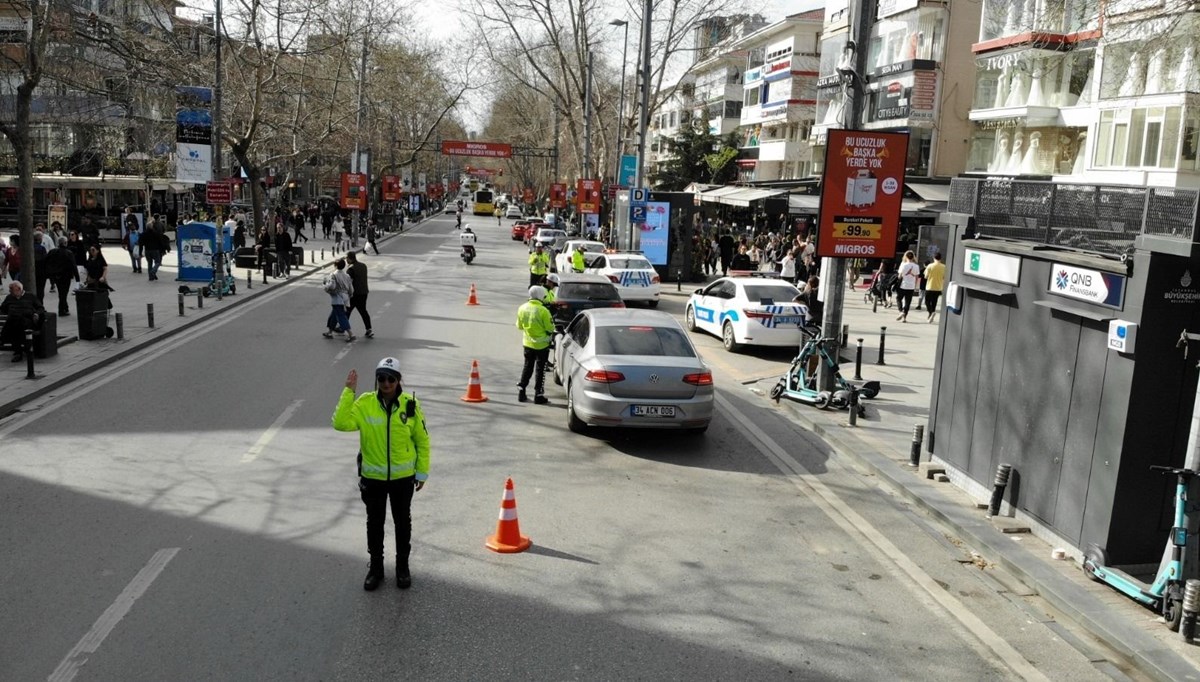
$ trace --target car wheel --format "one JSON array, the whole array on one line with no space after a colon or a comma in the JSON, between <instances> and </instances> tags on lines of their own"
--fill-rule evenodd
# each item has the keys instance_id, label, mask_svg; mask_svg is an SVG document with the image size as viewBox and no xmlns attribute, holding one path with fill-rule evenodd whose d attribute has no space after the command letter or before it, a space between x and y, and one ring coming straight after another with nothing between
<instances>
[{"instance_id":1,"label":"car wheel","mask_svg":"<svg viewBox=\"0 0 1200 682\"><path fill-rule=\"evenodd\" d=\"M586 423L579 419L576 415L574 409L574 404L570 385L567 388L567 406L566 410L569 430L575 433L581 434L585 432L587 427Z\"/></svg>"},{"instance_id":2,"label":"car wheel","mask_svg":"<svg viewBox=\"0 0 1200 682\"><path fill-rule=\"evenodd\" d=\"M649 300L651 301L647 301L647 306L652 309L657 308L659 304L659 300Z\"/></svg>"},{"instance_id":3,"label":"car wheel","mask_svg":"<svg viewBox=\"0 0 1200 682\"><path fill-rule=\"evenodd\" d=\"M735 352L740 348L740 344L736 342L734 330L731 321L726 321L722 329L722 339L724 348L729 352Z\"/></svg>"},{"instance_id":4,"label":"car wheel","mask_svg":"<svg viewBox=\"0 0 1200 682\"><path fill-rule=\"evenodd\" d=\"M696 331L697 329L694 310L692 306L687 306L685 313L685 322L686 326L689 331Z\"/></svg>"}]
</instances>

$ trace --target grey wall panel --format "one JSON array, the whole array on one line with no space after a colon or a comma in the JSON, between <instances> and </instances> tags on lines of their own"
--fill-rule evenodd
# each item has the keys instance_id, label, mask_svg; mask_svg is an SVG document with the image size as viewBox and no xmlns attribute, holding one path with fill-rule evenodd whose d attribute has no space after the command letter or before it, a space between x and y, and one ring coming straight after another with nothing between
<instances>
[{"instance_id":1,"label":"grey wall panel","mask_svg":"<svg viewBox=\"0 0 1200 682\"><path fill-rule=\"evenodd\" d=\"M982 360L976 388L977 395L976 410L972 433L971 448L971 475L979 480L987 480L993 476L999 457L995 447L996 430L1001 427L995 416L1001 412L1002 377L1007 370L1006 350L1010 321L1010 307L1007 300L985 295L986 305L986 324L981 330L983 338Z\"/></svg>"},{"instance_id":2,"label":"grey wall panel","mask_svg":"<svg viewBox=\"0 0 1200 682\"><path fill-rule=\"evenodd\" d=\"M978 384L983 355L984 335L978 331L984 329L989 305L988 296L966 291L963 295L961 321L964 331L956 361L958 366L953 400L950 439L953 444L946 459L978 481L978 467L973 460L971 447L978 394Z\"/></svg>"},{"instance_id":3,"label":"grey wall panel","mask_svg":"<svg viewBox=\"0 0 1200 682\"><path fill-rule=\"evenodd\" d=\"M1074 381L1066 427L1066 436L1058 494L1054 514L1054 524L1059 533L1079 547L1095 449L1101 402L1104 391L1106 368L1111 358L1114 362L1127 362L1107 349L1107 328L1095 321L1080 319L1081 331L1075 366L1073 370Z\"/></svg>"}]
</instances>

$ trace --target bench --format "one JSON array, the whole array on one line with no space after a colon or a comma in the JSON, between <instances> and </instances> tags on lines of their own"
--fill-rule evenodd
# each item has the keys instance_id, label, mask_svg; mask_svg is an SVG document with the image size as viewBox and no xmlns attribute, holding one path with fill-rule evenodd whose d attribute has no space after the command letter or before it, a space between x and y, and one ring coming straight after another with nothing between
<instances>
[{"instance_id":1,"label":"bench","mask_svg":"<svg viewBox=\"0 0 1200 682\"><path fill-rule=\"evenodd\" d=\"M43 318L38 328L34 330L33 345L33 351L34 357L43 359L56 355L59 348L77 340L77 336L66 336L57 334L57 323L58 315L49 311ZM0 350L15 351L11 344L4 343L0 345ZM8 319L6 315L0 314L0 330ZM48 342L48 339L53 339L53 342Z\"/></svg>"}]
</instances>

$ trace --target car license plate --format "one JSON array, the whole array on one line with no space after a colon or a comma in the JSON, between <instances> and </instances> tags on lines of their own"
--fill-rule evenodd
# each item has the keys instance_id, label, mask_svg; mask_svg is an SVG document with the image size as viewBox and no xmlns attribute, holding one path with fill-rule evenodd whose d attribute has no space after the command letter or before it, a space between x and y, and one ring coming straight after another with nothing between
<instances>
[{"instance_id":1,"label":"car license plate","mask_svg":"<svg viewBox=\"0 0 1200 682\"><path fill-rule=\"evenodd\" d=\"M800 320L799 316L775 316L775 320L777 325L799 324Z\"/></svg>"},{"instance_id":2,"label":"car license plate","mask_svg":"<svg viewBox=\"0 0 1200 682\"><path fill-rule=\"evenodd\" d=\"M671 418L675 417L675 406L639 405L632 405L632 416Z\"/></svg>"}]
</instances>

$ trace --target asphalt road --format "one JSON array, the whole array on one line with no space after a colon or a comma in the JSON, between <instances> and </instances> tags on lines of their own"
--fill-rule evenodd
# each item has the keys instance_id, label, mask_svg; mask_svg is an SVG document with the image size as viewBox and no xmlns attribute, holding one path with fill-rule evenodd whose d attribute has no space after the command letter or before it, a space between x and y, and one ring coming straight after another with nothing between
<instances>
[{"instance_id":1,"label":"asphalt road","mask_svg":"<svg viewBox=\"0 0 1200 682\"><path fill-rule=\"evenodd\" d=\"M301 280L230 312L202 331L166 342L0 422L0 680L336 679L1095 679L1112 666L1063 640L1074 638L935 527L856 470L830 459L825 446L731 376L783 367L773 355L724 356L714 364L719 394L716 421L703 438L633 432L572 434L567 429L561 391L547 378L551 406L515 402L521 339L512 322L525 291L524 248L493 220L473 219L481 238L475 265L460 263L452 218L437 218L387 243L382 256L367 255L376 338L346 342L321 338L329 300L316 278ZM389 558L387 582L377 593L365 593L364 515L354 479L355 435L334 433L329 419L348 370L357 368L366 385L377 360L395 354L404 368L404 384L423 404L433 439L431 482L414 497L413 589L396 590ZM521 528L535 543L524 555L497 555L482 546L494 527L505 477L514 478ZM487 404L462 403L472 358L479 361ZM697 339L705 354L724 353L715 339ZM472 281L482 306L464 306ZM678 299L661 307L681 314Z\"/></svg>"}]
</instances>

